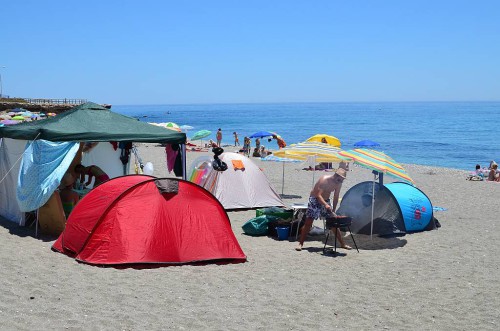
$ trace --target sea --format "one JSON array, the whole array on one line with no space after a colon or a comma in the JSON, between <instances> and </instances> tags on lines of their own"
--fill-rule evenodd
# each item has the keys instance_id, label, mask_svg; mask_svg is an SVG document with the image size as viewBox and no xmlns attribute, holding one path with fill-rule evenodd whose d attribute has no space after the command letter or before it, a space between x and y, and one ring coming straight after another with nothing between
<instances>
[{"instance_id":1,"label":"sea","mask_svg":"<svg viewBox=\"0 0 500 331\"><path fill-rule=\"evenodd\" d=\"M500 149L498 135L500 131L500 102L393 102L349 103L336 102L332 103L282 103L151 105L112 105L112 111L136 118L141 121L158 123L173 122L181 126L189 126L193 129L184 130L189 138L200 130L208 130L213 133L205 139L215 140L216 131L221 127L223 134L223 144L234 144L233 132L237 132L241 143L244 137L259 131L267 131L276 132L289 144L301 142L316 134L328 134L339 138L342 144L341 149L353 149L356 142L367 139L380 143L377 149L383 151L399 163L416 164L469 170L473 170L477 163L486 168L491 160L500 161ZM277 149L276 142L262 139L262 143L269 149Z\"/></svg>"}]
</instances>

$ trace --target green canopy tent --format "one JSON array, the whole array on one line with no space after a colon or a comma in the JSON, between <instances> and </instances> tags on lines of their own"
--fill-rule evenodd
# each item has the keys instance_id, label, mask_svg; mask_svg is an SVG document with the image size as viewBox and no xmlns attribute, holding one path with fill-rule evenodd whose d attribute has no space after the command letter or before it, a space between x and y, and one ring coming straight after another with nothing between
<instances>
[{"instance_id":1,"label":"green canopy tent","mask_svg":"<svg viewBox=\"0 0 500 331\"><path fill-rule=\"evenodd\" d=\"M185 148L186 134L151 125L140 121L134 118L118 114L95 103L85 103L59 115L42 120L27 122L8 127L0 127L0 138L10 138L14 141L25 141L45 140L55 142L107 142L111 141L122 142L142 142L153 143L182 144L183 179L186 179L186 152ZM9 182L5 180L0 180L0 190L14 192L17 184L17 175L10 171L18 160L19 155L13 156L9 155L9 160L3 158L0 152L0 179L6 179L8 174ZM0 202L0 215L5 216L2 210L16 203L14 194L8 194L13 201L7 201L7 198L0 194L2 198ZM6 218L11 220L18 219L19 211L15 207ZM0 144L0 149L9 152L5 147L6 144ZM2 164L7 165L7 163L11 166L2 168Z\"/></svg>"},{"instance_id":2,"label":"green canopy tent","mask_svg":"<svg viewBox=\"0 0 500 331\"><path fill-rule=\"evenodd\" d=\"M138 121L134 118L115 113L95 103L87 103L77 106L66 112L53 117L42 120L27 122L12 126L0 128L0 137L29 140L41 139L56 142L99 141L124 141L158 143L182 144L186 144L186 137L185 133L177 132Z\"/></svg>"}]
</instances>

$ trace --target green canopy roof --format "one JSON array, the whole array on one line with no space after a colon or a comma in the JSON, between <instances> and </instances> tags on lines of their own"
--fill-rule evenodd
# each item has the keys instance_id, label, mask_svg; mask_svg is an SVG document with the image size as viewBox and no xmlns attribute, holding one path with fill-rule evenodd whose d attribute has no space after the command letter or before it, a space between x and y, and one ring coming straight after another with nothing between
<instances>
[{"instance_id":1,"label":"green canopy roof","mask_svg":"<svg viewBox=\"0 0 500 331\"><path fill-rule=\"evenodd\" d=\"M175 143L184 144L186 141L186 134L141 122L134 118L115 113L95 103L86 103L75 107L68 111L48 119L22 123L7 127L0 127L0 137L29 140L42 139L55 142L82 141L117 141L150 142Z\"/></svg>"}]
</instances>

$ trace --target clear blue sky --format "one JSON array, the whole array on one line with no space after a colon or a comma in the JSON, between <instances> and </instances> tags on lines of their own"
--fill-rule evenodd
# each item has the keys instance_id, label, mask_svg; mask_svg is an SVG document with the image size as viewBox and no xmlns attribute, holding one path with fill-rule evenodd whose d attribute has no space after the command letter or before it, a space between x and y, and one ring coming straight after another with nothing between
<instances>
[{"instance_id":1,"label":"clear blue sky","mask_svg":"<svg viewBox=\"0 0 500 331\"><path fill-rule=\"evenodd\" d=\"M240 1L236 0L162 1L93 0L79 1L27 1L20 0L1 2L0 65L4 94L11 96L49 98L85 98L99 103L131 104L227 103L356 101L403 101L500 100L500 1L422 0L416 1L290 0Z\"/></svg>"}]
</instances>

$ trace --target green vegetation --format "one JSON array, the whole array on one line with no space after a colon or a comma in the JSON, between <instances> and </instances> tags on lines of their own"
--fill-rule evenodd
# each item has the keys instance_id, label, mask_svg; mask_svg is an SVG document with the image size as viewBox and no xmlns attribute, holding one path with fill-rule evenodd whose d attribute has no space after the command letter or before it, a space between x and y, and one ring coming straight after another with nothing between
<instances>
[{"instance_id":1,"label":"green vegetation","mask_svg":"<svg viewBox=\"0 0 500 331\"><path fill-rule=\"evenodd\" d=\"M17 103L26 103L27 101L21 98L0 98L0 102L4 102Z\"/></svg>"}]
</instances>

